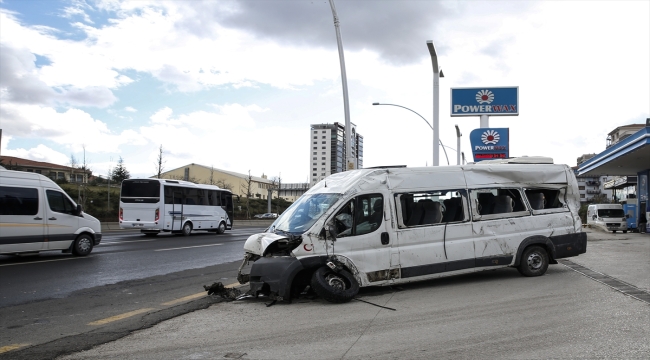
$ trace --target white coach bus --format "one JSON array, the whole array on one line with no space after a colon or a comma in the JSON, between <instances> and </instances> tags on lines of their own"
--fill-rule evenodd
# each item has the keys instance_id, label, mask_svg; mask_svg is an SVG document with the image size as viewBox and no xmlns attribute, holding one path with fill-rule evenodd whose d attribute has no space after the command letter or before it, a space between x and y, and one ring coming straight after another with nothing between
<instances>
[{"instance_id":1,"label":"white coach bus","mask_svg":"<svg viewBox=\"0 0 650 360\"><path fill-rule=\"evenodd\" d=\"M229 190L210 185L195 184L187 181L160 179L127 179L122 182L120 199L119 220L121 229L140 229L142 233L148 236L155 236L161 232L170 232L189 236L193 230L213 231L220 234L226 230L232 228L234 215L233 208L232 194Z\"/></svg>"}]
</instances>

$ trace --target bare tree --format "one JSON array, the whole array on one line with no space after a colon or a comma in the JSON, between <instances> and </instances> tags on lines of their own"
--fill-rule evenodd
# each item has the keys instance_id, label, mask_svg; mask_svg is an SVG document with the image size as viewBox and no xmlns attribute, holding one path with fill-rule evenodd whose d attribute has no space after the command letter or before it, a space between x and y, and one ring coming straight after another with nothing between
<instances>
[{"instance_id":1,"label":"bare tree","mask_svg":"<svg viewBox=\"0 0 650 360\"><path fill-rule=\"evenodd\" d=\"M74 155L72 153L70 156L69 166L70 164L70 182L75 182L75 177L74 179L75 174L74 173L78 166L78 161Z\"/></svg>"},{"instance_id":2,"label":"bare tree","mask_svg":"<svg viewBox=\"0 0 650 360\"><path fill-rule=\"evenodd\" d=\"M155 165L156 165L156 169L157 177L159 180L161 177L161 175L164 170L164 165L166 162L163 158L163 150L162 143L159 148L159 149Z\"/></svg>"},{"instance_id":3,"label":"bare tree","mask_svg":"<svg viewBox=\"0 0 650 360\"><path fill-rule=\"evenodd\" d=\"M80 167L82 171L82 179L86 179L82 181L82 192L80 196L81 198L81 203L84 208L86 204L86 187L89 179L88 179L90 172L86 157L86 145L82 143L83 155L82 163Z\"/></svg>"},{"instance_id":4,"label":"bare tree","mask_svg":"<svg viewBox=\"0 0 650 360\"><path fill-rule=\"evenodd\" d=\"M226 189L231 191L232 193L233 189L233 185L225 180L223 179L216 179L214 185L215 185L223 189Z\"/></svg>"},{"instance_id":5,"label":"bare tree","mask_svg":"<svg viewBox=\"0 0 650 360\"><path fill-rule=\"evenodd\" d=\"M248 174L248 175L244 180L244 184L242 184L242 192L245 192L246 196L246 218L250 220L250 206L249 208L250 200L251 195L252 197L251 189L253 182L253 180L249 169Z\"/></svg>"},{"instance_id":6,"label":"bare tree","mask_svg":"<svg viewBox=\"0 0 650 360\"><path fill-rule=\"evenodd\" d=\"M211 165L209 181L209 185L215 185L214 172L214 167Z\"/></svg>"}]
</instances>

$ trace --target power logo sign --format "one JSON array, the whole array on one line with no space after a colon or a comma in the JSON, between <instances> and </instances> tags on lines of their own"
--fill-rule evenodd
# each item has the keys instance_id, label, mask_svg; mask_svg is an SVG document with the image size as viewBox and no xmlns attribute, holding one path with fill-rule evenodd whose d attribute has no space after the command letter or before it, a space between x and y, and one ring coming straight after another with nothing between
<instances>
[{"instance_id":1,"label":"power logo sign","mask_svg":"<svg viewBox=\"0 0 650 360\"><path fill-rule=\"evenodd\" d=\"M482 115L505 116L515 116L519 114L518 99L518 87L494 87L490 88L451 88L451 116L478 116Z\"/></svg>"},{"instance_id":2,"label":"power logo sign","mask_svg":"<svg viewBox=\"0 0 650 360\"><path fill-rule=\"evenodd\" d=\"M470 141L475 162L491 159L504 159L509 157L509 128L480 128L473 130L470 134Z\"/></svg>"}]
</instances>

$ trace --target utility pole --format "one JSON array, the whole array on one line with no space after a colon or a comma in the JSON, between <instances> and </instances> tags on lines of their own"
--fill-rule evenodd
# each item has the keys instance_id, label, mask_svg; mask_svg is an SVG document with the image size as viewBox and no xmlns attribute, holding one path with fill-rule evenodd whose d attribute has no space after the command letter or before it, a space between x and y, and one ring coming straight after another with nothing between
<instances>
[{"instance_id":1,"label":"utility pole","mask_svg":"<svg viewBox=\"0 0 650 360\"><path fill-rule=\"evenodd\" d=\"M351 127L349 109L349 105L347 81L343 48L340 30L339 19L335 7L334 0L329 0L333 17L337 40L338 49L340 61L341 72L344 103L345 129L345 140L346 162L344 171L357 169L357 165L355 160L352 156L351 145L352 138L351 135Z\"/></svg>"}]
</instances>

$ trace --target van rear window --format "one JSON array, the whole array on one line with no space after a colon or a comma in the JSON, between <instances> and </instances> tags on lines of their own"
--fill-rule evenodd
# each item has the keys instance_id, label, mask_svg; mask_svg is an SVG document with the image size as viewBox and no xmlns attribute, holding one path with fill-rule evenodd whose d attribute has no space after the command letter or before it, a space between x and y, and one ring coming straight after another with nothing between
<instances>
[{"instance_id":1,"label":"van rear window","mask_svg":"<svg viewBox=\"0 0 650 360\"><path fill-rule=\"evenodd\" d=\"M34 188L10 187L0 186L0 215L37 215L39 207L38 190Z\"/></svg>"}]
</instances>

